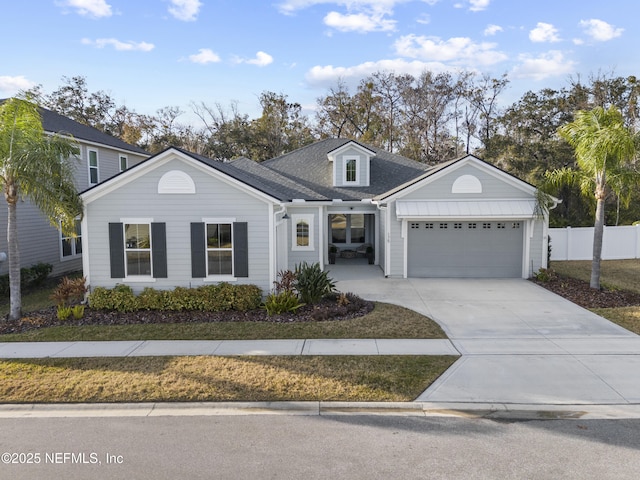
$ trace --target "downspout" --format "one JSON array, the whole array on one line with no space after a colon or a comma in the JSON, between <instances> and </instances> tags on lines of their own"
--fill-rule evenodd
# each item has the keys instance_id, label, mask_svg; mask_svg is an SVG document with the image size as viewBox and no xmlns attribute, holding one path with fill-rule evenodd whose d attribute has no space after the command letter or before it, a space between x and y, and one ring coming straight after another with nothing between
<instances>
[{"instance_id":1,"label":"downspout","mask_svg":"<svg viewBox=\"0 0 640 480\"><path fill-rule=\"evenodd\" d=\"M287 221L283 219L277 222L277 216L286 212L286 208L284 204L279 204L280 210L278 211L273 211L273 216L270 222L273 227L271 229L271 260L269 263L269 267L270 285L273 285L276 280L278 257L278 237L277 230L279 226ZM272 211L274 207L272 203L271 207Z\"/></svg>"},{"instance_id":2,"label":"downspout","mask_svg":"<svg viewBox=\"0 0 640 480\"><path fill-rule=\"evenodd\" d=\"M389 253L388 249L389 237L390 233L389 230L390 226L387 220L388 205L383 205L375 200L371 200L371 203L375 205L380 214L378 217L382 220L384 217L385 227L385 233L383 241L384 255L383 275L388 278L389 262ZM375 248L379 248L377 244ZM378 225L378 232L380 228Z\"/></svg>"}]
</instances>

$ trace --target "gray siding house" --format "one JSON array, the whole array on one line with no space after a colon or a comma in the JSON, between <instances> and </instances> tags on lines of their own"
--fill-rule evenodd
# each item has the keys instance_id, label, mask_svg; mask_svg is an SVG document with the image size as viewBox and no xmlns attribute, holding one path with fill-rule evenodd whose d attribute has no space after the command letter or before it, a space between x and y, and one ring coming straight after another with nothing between
<instances>
[{"instance_id":1,"label":"gray siding house","mask_svg":"<svg viewBox=\"0 0 640 480\"><path fill-rule=\"evenodd\" d=\"M109 178L149 157L148 153L140 148L122 141L96 129L79 123L49 110L41 108L40 112L45 132L69 136L74 139L80 150L75 170L75 181L78 193ZM25 199L17 204L18 234L22 267L28 267L40 262L48 263L54 266L53 275L82 270L82 249L80 223L78 219L78 238L63 237L59 229L52 227L49 222L32 203ZM7 208L0 208L0 252L7 252ZM8 274L8 262L2 262L0 266L0 274Z\"/></svg>"},{"instance_id":2,"label":"gray siding house","mask_svg":"<svg viewBox=\"0 0 640 480\"><path fill-rule=\"evenodd\" d=\"M372 246L375 262L387 277L503 277L527 278L547 263L548 217L536 207L537 188L471 155L433 167L346 139L327 139L271 160L259 163L243 158L229 162L219 162L172 147L81 193L86 208L82 223L82 251L84 272L91 287L129 284L138 292L145 287L164 288L194 286L221 281L256 284L267 293L281 270L288 269L303 261L328 265L330 246L336 247L346 262Z\"/></svg>"}]
</instances>

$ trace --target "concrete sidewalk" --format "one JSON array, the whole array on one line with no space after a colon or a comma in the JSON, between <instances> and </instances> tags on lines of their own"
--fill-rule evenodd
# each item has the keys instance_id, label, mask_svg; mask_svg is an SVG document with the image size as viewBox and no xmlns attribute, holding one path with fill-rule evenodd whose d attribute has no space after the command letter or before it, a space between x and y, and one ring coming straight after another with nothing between
<instances>
[{"instance_id":1,"label":"concrete sidewalk","mask_svg":"<svg viewBox=\"0 0 640 480\"><path fill-rule=\"evenodd\" d=\"M256 355L404 355L460 355L452 343L445 339L294 339L290 340L174 340L120 341L34 342L12 342L0 343L0 359L110 357L165 356L195 356L204 355L227 356Z\"/></svg>"}]
</instances>

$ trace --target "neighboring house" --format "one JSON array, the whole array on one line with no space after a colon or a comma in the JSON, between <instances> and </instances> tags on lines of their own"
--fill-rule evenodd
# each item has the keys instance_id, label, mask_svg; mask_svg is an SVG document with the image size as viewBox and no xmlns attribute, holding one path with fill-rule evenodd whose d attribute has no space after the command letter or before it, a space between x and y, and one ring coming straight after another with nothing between
<instances>
[{"instance_id":1,"label":"neighboring house","mask_svg":"<svg viewBox=\"0 0 640 480\"><path fill-rule=\"evenodd\" d=\"M140 148L129 144L96 129L79 123L42 107L40 111L44 131L50 134L55 133L73 138L81 151L76 164L75 182L79 192L99 183L136 164L149 157L148 153ZM48 263L54 266L53 275L82 270L82 260L80 220L78 220L78 238L63 237L59 229L52 227L47 218L29 201L25 199L17 204L18 230L21 264L25 268L40 262ZM7 209L5 203L5 208L0 208L0 252L7 252ZM0 274L8 274L8 262L2 262L0 266Z\"/></svg>"},{"instance_id":2,"label":"neighboring house","mask_svg":"<svg viewBox=\"0 0 640 480\"><path fill-rule=\"evenodd\" d=\"M130 284L137 292L148 286L161 289L223 281L256 284L266 292L271 289L279 271L292 268L300 262L319 262L325 269L330 244L351 256L366 243L373 247L376 262L387 277L528 277L547 264L547 215L536 215L536 188L471 155L433 167L346 139L327 139L260 164L244 158L229 162L219 162L175 148L167 149L115 177L81 193L86 209L82 225L84 272L91 287Z\"/></svg>"}]
</instances>

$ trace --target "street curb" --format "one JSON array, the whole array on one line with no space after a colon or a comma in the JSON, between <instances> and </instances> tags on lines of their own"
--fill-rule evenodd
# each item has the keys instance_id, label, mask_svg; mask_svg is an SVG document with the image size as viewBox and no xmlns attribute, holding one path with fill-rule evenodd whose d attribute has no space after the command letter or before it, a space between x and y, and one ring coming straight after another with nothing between
<instances>
[{"instance_id":1,"label":"street curb","mask_svg":"<svg viewBox=\"0 0 640 480\"><path fill-rule=\"evenodd\" d=\"M314 416L352 416L356 415L379 416L446 417L505 421L557 420L603 420L640 419L640 404L584 405L570 404L500 404L405 402L219 402L167 403L77 404L0 404L0 419L17 418L76 418L131 417L194 416L237 416L260 415Z\"/></svg>"}]
</instances>

